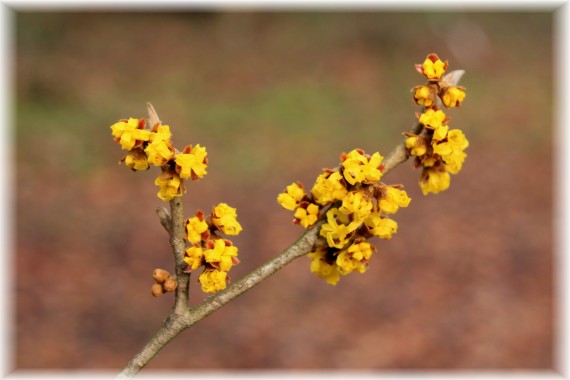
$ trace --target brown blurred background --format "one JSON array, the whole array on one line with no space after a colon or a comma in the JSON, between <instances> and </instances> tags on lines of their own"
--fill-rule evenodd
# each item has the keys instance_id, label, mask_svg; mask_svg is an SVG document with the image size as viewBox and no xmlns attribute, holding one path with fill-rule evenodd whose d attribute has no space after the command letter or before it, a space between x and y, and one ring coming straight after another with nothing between
<instances>
[{"instance_id":1,"label":"brown blurred background","mask_svg":"<svg viewBox=\"0 0 570 380\"><path fill-rule=\"evenodd\" d=\"M403 183L413 201L395 216L400 229L391 241L372 240L377 248L367 273L345 276L334 288L309 272L309 259L301 258L178 337L151 362L149 369L468 369L553 368L555 337L553 291L552 182L552 97L553 13L544 12L323 12L216 12L187 10L174 13L20 12L16 14L16 202L15 365L21 369L120 369L158 329L171 308L172 294L156 299L150 296L153 268L173 269L167 236L153 210L164 204L156 196L156 168L137 174L116 163L124 154L111 137L109 126L120 118L145 116L145 101L152 101L163 122L171 126L176 147L199 143L208 148L208 175L197 183L190 183L184 201L187 216L223 201L237 208L244 232L233 240L240 250L241 264L230 271L236 280L290 245L303 229L290 223L291 214L276 203L276 195L292 182L301 179L309 188L322 167L336 166L339 154L357 147L387 154L415 120L409 89L424 82L414 68L431 51L450 61L450 69L466 69L467 98L462 109L450 111L451 127L463 129L471 143L463 172L453 177L449 191L424 198L416 182L420 173L408 161L384 178L389 183ZM207 297L192 280L191 303L196 304Z\"/></svg>"}]
</instances>

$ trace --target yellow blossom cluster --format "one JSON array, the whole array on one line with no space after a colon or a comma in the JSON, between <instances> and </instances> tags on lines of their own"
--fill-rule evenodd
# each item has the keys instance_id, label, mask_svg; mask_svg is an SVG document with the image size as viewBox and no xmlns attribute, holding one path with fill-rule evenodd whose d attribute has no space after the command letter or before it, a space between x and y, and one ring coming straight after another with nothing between
<instances>
[{"instance_id":1,"label":"yellow blossom cluster","mask_svg":"<svg viewBox=\"0 0 570 380\"><path fill-rule=\"evenodd\" d=\"M206 216L200 209L194 216L185 220L185 237L191 246L185 250L184 261L188 266L185 272L190 272L202 266L205 268L198 279L204 292L215 292L226 288L226 281L230 281L227 273L233 266L238 264L238 248L229 240L218 236L219 233L230 235L238 235L242 228L237 219L237 210L224 203L220 203L212 209L211 215Z\"/></svg>"},{"instance_id":2,"label":"yellow blossom cluster","mask_svg":"<svg viewBox=\"0 0 570 380\"><path fill-rule=\"evenodd\" d=\"M120 144L123 150L128 150L127 154L121 161L134 171L149 169L150 165L159 166L162 170L161 174L155 179L155 183L159 188L157 195L161 200L168 201L185 193L184 179L198 180L206 174L207 162L207 154L206 149L198 144L194 147L188 145L180 152L174 148L171 138L170 126L158 123L150 129L146 129L146 119L129 118L120 120L111 126L112 134L116 142Z\"/></svg>"},{"instance_id":3,"label":"yellow blossom cluster","mask_svg":"<svg viewBox=\"0 0 570 380\"><path fill-rule=\"evenodd\" d=\"M309 194L300 182L291 184L277 196L277 202L283 207L294 212L294 222L310 229L323 215L327 218L320 231L320 236L326 239L327 247L317 247L307 256L312 260L310 270L331 285L335 285L341 276L354 272L364 273L368 267L368 261L375 249L367 240L374 236L389 240L397 230L397 223L386 216L396 213L400 207L407 207L410 200L405 191L400 189L399 185L386 185L380 181L383 168L382 162L383 158L379 153L369 155L359 148L347 153L343 153L340 158L340 166L336 169L326 169L317 178Z\"/></svg>"},{"instance_id":4,"label":"yellow blossom cluster","mask_svg":"<svg viewBox=\"0 0 570 380\"><path fill-rule=\"evenodd\" d=\"M416 104L427 107L435 105L438 96L442 102L447 108L460 107L466 96L465 87L450 85L445 81L443 77L448 66L448 61L443 62L437 55L432 53L428 55L423 63L415 65L417 71L424 75L428 80L428 84L417 86L412 89L413 99Z\"/></svg>"},{"instance_id":5,"label":"yellow blossom cluster","mask_svg":"<svg viewBox=\"0 0 570 380\"><path fill-rule=\"evenodd\" d=\"M147 120L131 118L119 121L111 126L112 134L115 139L128 154L122 159L133 171L149 169L150 165L161 167L161 172L154 182L159 187L158 198L168 201L185 193L184 179L197 180L205 176L208 162L206 149L198 144L194 147L188 145L180 152L174 148L171 139L170 127L159 122L150 130L145 128ZM237 211L224 202L214 206L207 217L200 209L194 216L184 221L185 240L190 244L184 252L183 260L187 265L185 272L189 273L203 266L203 271L198 279L204 292L215 292L226 288L226 283L229 279L228 272L233 266L238 264L238 248L229 240L218 235L237 235L243 230L237 219ZM172 279L165 288L167 281L162 269L158 275L165 278L153 285L152 294L156 296L176 290L176 282Z\"/></svg>"},{"instance_id":6,"label":"yellow blossom cluster","mask_svg":"<svg viewBox=\"0 0 570 380\"><path fill-rule=\"evenodd\" d=\"M448 125L449 119L446 115L436 104L438 99L446 108L460 107L466 95L464 87L450 85L443 76L448 66L448 61L442 62L436 54L429 54L423 64L416 65L416 69L428 79L428 83L412 89L415 103L423 106L423 113L417 115L421 129L418 134L406 133L406 147L410 155L415 157L417 166L423 168L419 181L420 187L424 195L431 193L438 193L448 188L450 184L450 174L457 174L461 169L467 155L464 151L469 144L462 131L458 129L450 130Z\"/></svg>"}]
</instances>

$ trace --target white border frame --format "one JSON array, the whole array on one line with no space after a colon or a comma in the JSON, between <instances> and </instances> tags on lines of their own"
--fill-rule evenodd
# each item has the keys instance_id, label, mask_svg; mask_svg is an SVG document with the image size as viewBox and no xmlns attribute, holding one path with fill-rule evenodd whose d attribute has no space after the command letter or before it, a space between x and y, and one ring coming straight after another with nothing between
<instances>
[{"instance_id":1,"label":"white border frame","mask_svg":"<svg viewBox=\"0 0 570 380\"><path fill-rule=\"evenodd\" d=\"M519 2L513 1L412 1L384 2L359 0L354 2L342 1L276 1L272 2L248 1L168 1L164 2L148 1L56 1L0 1L0 124L0 161L3 182L0 188L0 243L2 247L0 259L0 376L19 379L38 378L74 379L80 377L95 379L115 377L116 372L86 371L14 371L11 351L12 343L13 302L10 298L14 290L12 276L13 233L14 177L10 163L14 156L13 147L14 137L12 132L14 103L11 97L15 92L14 79L13 48L14 14L19 11L90 10L95 9L126 10L135 8L139 10L197 8L236 10L252 8L273 10L348 9L400 10L495 11L513 11L552 10L554 19L555 52L554 78L555 122L553 146L555 150L553 157L555 168L554 197L555 253L554 284L556 300L555 341L555 369L551 371L485 371L434 371L410 372L380 371L372 373L365 371L350 372L340 371L312 372L243 371L236 374L198 371L190 373L179 371L144 371L137 377L144 378L186 379L190 374L193 378L216 379L242 377L261 379L268 378L293 378L320 379L342 378L373 379L484 379L567 379L569 375L568 352L568 321L570 317L568 297L569 286L567 253L570 247L568 224L570 205L568 200L570 172L570 135L569 131L570 107L568 100L568 84L570 28L568 24L570 12L568 1Z\"/></svg>"}]
</instances>

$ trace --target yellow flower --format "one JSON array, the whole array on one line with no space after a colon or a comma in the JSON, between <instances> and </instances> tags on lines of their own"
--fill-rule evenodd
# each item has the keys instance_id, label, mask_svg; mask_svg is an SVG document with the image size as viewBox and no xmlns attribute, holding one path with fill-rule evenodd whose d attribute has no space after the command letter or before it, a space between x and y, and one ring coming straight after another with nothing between
<instances>
[{"instance_id":1,"label":"yellow flower","mask_svg":"<svg viewBox=\"0 0 570 380\"><path fill-rule=\"evenodd\" d=\"M360 226L362 222L357 220L351 222L348 217L348 216L341 213L338 208L333 208L327 212L327 222L321 228L320 235L326 238L329 247L333 247L341 249L348 242L348 238L351 237L353 232Z\"/></svg>"},{"instance_id":2,"label":"yellow flower","mask_svg":"<svg viewBox=\"0 0 570 380\"><path fill-rule=\"evenodd\" d=\"M429 80L432 81L437 81L442 77L446 70L448 66L448 61L442 62L437 55L431 52L421 66L416 64L416 68Z\"/></svg>"},{"instance_id":3,"label":"yellow flower","mask_svg":"<svg viewBox=\"0 0 570 380\"><path fill-rule=\"evenodd\" d=\"M437 129L443 125L446 120L446 114L442 110L435 108L428 108L425 112L421 114L418 121L422 124L428 128L433 129Z\"/></svg>"},{"instance_id":4,"label":"yellow flower","mask_svg":"<svg viewBox=\"0 0 570 380\"><path fill-rule=\"evenodd\" d=\"M340 212L347 215L353 214L354 220L362 220L368 216L372 210L373 204L360 190L356 192L350 192L343 198L341 207L339 209Z\"/></svg>"},{"instance_id":5,"label":"yellow flower","mask_svg":"<svg viewBox=\"0 0 570 380\"><path fill-rule=\"evenodd\" d=\"M342 161L343 173L345 180L352 185L356 183L366 182L370 183L379 181L382 175L380 168L383 157L377 152L372 155L369 160L360 149L355 149L347 154Z\"/></svg>"},{"instance_id":6,"label":"yellow flower","mask_svg":"<svg viewBox=\"0 0 570 380\"><path fill-rule=\"evenodd\" d=\"M231 207L225 203L221 203L214 207L212 214L212 223L223 233L229 235L238 235L242 231L242 227L237 220L237 213L236 209Z\"/></svg>"},{"instance_id":7,"label":"yellow flower","mask_svg":"<svg viewBox=\"0 0 570 380\"><path fill-rule=\"evenodd\" d=\"M194 217L186 219L185 223L186 235L187 240L191 243L199 243L202 239L202 234L208 231L209 227L204 218L203 212L199 211Z\"/></svg>"},{"instance_id":8,"label":"yellow flower","mask_svg":"<svg viewBox=\"0 0 570 380\"><path fill-rule=\"evenodd\" d=\"M453 148L451 144L450 143L446 141L445 142L437 143L434 139L432 142L433 147L433 151L435 154L439 154L441 156L445 156L450 154L453 152Z\"/></svg>"},{"instance_id":9,"label":"yellow flower","mask_svg":"<svg viewBox=\"0 0 570 380\"><path fill-rule=\"evenodd\" d=\"M447 88L443 91L441 95L441 99L443 103L447 108L460 107L462 103L466 96L466 94L463 87L459 86L452 86Z\"/></svg>"},{"instance_id":10,"label":"yellow flower","mask_svg":"<svg viewBox=\"0 0 570 380\"><path fill-rule=\"evenodd\" d=\"M305 192L302 186L297 183L294 183L288 186L284 192L279 194L277 198L277 202L284 208L292 211L296 209L301 201L305 197Z\"/></svg>"},{"instance_id":11,"label":"yellow flower","mask_svg":"<svg viewBox=\"0 0 570 380\"><path fill-rule=\"evenodd\" d=\"M210 293L216 292L222 290L226 288L227 273L216 269L207 269L199 276L199 280L201 284L201 288L203 292Z\"/></svg>"},{"instance_id":12,"label":"yellow flower","mask_svg":"<svg viewBox=\"0 0 570 380\"><path fill-rule=\"evenodd\" d=\"M187 146L182 153L175 155L175 161L177 165L177 170L179 173L181 178L192 178L192 180L196 180L199 178L203 178L205 174L207 174L206 170L207 166L207 155L206 148L197 144L194 148Z\"/></svg>"},{"instance_id":13,"label":"yellow flower","mask_svg":"<svg viewBox=\"0 0 570 380\"><path fill-rule=\"evenodd\" d=\"M205 261L215 267L215 268L225 272L229 271L234 263L232 258L237 257L238 253L238 248L232 245L227 245L225 240L219 239L214 242L208 240L208 248L204 252Z\"/></svg>"},{"instance_id":14,"label":"yellow flower","mask_svg":"<svg viewBox=\"0 0 570 380\"><path fill-rule=\"evenodd\" d=\"M411 136L406 139L405 144L406 144L406 148L410 149L410 154L414 156L421 156L425 155L427 151L427 147L426 140L424 137L418 136Z\"/></svg>"},{"instance_id":15,"label":"yellow flower","mask_svg":"<svg viewBox=\"0 0 570 380\"><path fill-rule=\"evenodd\" d=\"M383 239L390 239L395 232L396 234L398 225L394 220L387 218L383 218L380 214L375 212L370 215L364 222L370 233Z\"/></svg>"},{"instance_id":16,"label":"yellow flower","mask_svg":"<svg viewBox=\"0 0 570 380\"><path fill-rule=\"evenodd\" d=\"M150 141L170 141L171 137L171 134L170 129L168 125L158 125L158 126L153 127L150 133Z\"/></svg>"},{"instance_id":17,"label":"yellow flower","mask_svg":"<svg viewBox=\"0 0 570 380\"><path fill-rule=\"evenodd\" d=\"M351 255L353 259L361 261L370 259L371 256L374 251L373 246L369 243L365 241L361 241L363 242L353 244L349 247L347 251Z\"/></svg>"},{"instance_id":18,"label":"yellow flower","mask_svg":"<svg viewBox=\"0 0 570 380\"><path fill-rule=\"evenodd\" d=\"M411 200L407 195L407 193L403 190L401 190L391 186L387 186L385 196L378 201L378 204L380 211L386 214L392 214L396 213L399 207L407 207Z\"/></svg>"},{"instance_id":19,"label":"yellow flower","mask_svg":"<svg viewBox=\"0 0 570 380\"><path fill-rule=\"evenodd\" d=\"M469 143L462 131L458 129L454 129L454 130L449 131L447 135L448 141L452 146L454 151L455 150L462 150L466 149L469 145Z\"/></svg>"},{"instance_id":20,"label":"yellow flower","mask_svg":"<svg viewBox=\"0 0 570 380\"><path fill-rule=\"evenodd\" d=\"M115 141L121 144L123 150L131 150L133 147L138 146L144 141L148 141L149 139L150 131L143 129L146 123L145 119L140 119L130 118L127 120L121 120L110 127L112 130L112 134L115 138Z\"/></svg>"},{"instance_id":21,"label":"yellow flower","mask_svg":"<svg viewBox=\"0 0 570 380\"><path fill-rule=\"evenodd\" d=\"M461 130L456 129L449 131L446 137L446 141L438 143L432 141L434 153L439 154L447 165L446 166L449 171L455 174L460 170L466 155L463 151L469 144Z\"/></svg>"},{"instance_id":22,"label":"yellow flower","mask_svg":"<svg viewBox=\"0 0 570 380\"><path fill-rule=\"evenodd\" d=\"M424 156L423 156L421 160L421 165L424 167L431 167L435 165L437 161L435 157L433 155L427 156L428 155Z\"/></svg>"},{"instance_id":23,"label":"yellow flower","mask_svg":"<svg viewBox=\"0 0 570 380\"><path fill-rule=\"evenodd\" d=\"M435 141L440 141L446 138L448 132L448 128L449 129L447 125L442 125L440 126L434 130L433 138L432 142Z\"/></svg>"},{"instance_id":24,"label":"yellow flower","mask_svg":"<svg viewBox=\"0 0 570 380\"><path fill-rule=\"evenodd\" d=\"M191 246L185 250L185 257L182 259L187 263L191 270L194 270L203 264L204 255L201 247L197 246Z\"/></svg>"},{"instance_id":25,"label":"yellow flower","mask_svg":"<svg viewBox=\"0 0 570 380\"><path fill-rule=\"evenodd\" d=\"M452 174L457 174L461 169L467 154L462 151L456 151L446 156L442 157L445 163L445 167L448 172Z\"/></svg>"},{"instance_id":26,"label":"yellow flower","mask_svg":"<svg viewBox=\"0 0 570 380\"><path fill-rule=\"evenodd\" d=\"M311 203L305 208L301 207L297 208L293 216L300 221L299 222L305 229L315 224L318 219L319 215L319 207L315 204Z\"/></svg>"},{"instance_id":27,"label":"yellow flower","mask_svg":"<svg viewBox=\"0 0 570 380\"><path fill-rule=\"evenodd\" d=\"M426 107L433 105L437 95L437 89L435 86L425 85L417 86L412 89L414 93L414 102L418 105L422 105Z\"/></svg>"},{"instance_id":28,"label":"yellow flower","mask_svg":"<svg viewBox=\"0 0 570 380\"><path fill-rule=\"evenodd\" d=\"M340 273L344 275L348 274L353 271L357 270L362 273L366 270L366 266L361 264L361 262L357 260L353 260L349 253L345 250L342 250L337 257L336 262Z\"/></svg>"},{"instance_id":29,"label":"yellow flower","mask_svg":"<svg viewBox=\"0 0 570 380\"><path fill-rule=\"evenodd\" d=\"M346 194L347 190L344 184L344 180L340 172L336 171L334 172L325 172L318 176L314 185L311 191L316 203L323 205L342 199Z\"/></svg>"},{"instance_id":30,"label":"yellow flower","mask_svg":"<svg viewBox=\"0 0 570 380\"><path fill-rule=\"evenodd\" d=\"M424 196L431 192L432 193L438 193L445 190L449 187L450 183L450 176L448 172L430 168L424 170L419 183Z\"/></svg>"},{"instance_id":31,"label":"yellow flower","mask_svg":"<svg viewBox=\"0 0 570 380\"><path fill-rule=\"evenodd\" d=\"M311 272L316 274L319 277L325 279L328 284L332 285L336 285L340 278L340 273L337 266L334 262L330 263L327 259L328 248L316 248L316 250L308 254L308 258L312 259L310 267Z\"/></svg>"},{"instance_id":32,"label":"yellow flower","mask_svg":"<svg viewBox=\"0 0 570 380\"><path fill-rule=\"evenodd\" d=\"M363 274L368 268L367 263L373 252L373 249L370 243L364 241L359 243L352 244L348 249L340 252L336 259L336 263L341 274L345 275L351 272L356 271Z\"/></svg>"},{"instance_id":33,"label":"yellow flower","mask_svg":"<svg viewBox=\"0 0 570 380\"><path fill-rule=\"evenodd\" d=\"M168 201L172 199L177 196L181 196L184 191L184 186L180 178L177 174L167 170L161 173L155 180L155 185L159 186L160 188L157 196L164 201Z\"/></svg>"},{"instance_id":34,"label":"yellow flower","mask_svg":"<svg viewBox=\"0 0 570 380\"><path fill-rule=\"evenodd\" d=\"M148 157L148 162L156 166L162 166L166 165L168 161L174 157L174 150L170 141L167 141L155 139L155 140L149 143L145 149L145 151Z\"/></svg>"},{"instance_id":35,"label":"yellow flower","mask_svg":"<svg viewBox=\"0 0 570 380\"><path fill-rule=\"evenodd\" d=\"M134 171L141 170L145 170L149 168L147 157L144 151L140 148L134 148L128 152L124 160L126 165Z\"/></svg>"}]
</instances>

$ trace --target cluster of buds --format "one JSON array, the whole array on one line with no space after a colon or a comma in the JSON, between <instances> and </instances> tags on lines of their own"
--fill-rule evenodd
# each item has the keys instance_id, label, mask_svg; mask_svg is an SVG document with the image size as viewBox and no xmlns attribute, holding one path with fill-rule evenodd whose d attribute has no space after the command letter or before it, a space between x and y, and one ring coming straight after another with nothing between
<instances>
[{"instance_id":1,"label":"cluster of buds","mask_svg":"<svg viewBox=\"0 0 570 380\"><path fill-rule=\"evenodd\" d=\"M172 277L168 271L161 269L156 268L153 272L153 278L155 282L151 288L151 294L156 297L160 296L167 292L174 292L177 287L177 283L176 279Z\"/></svg>"},{"instance_id":2,"label":"cluster of buds","mask_svg":"<svg viewBox=\"0 0 570 380\"><path fill-rule=\"evenodd\" d=\"M198 279L204 292L215 292L226 288L226 281L230 280L227 273L233 266L238 264L238 249L230 240L222 238L218 234L237 235L243 230L237 219L237 210L224 203L220 203L212 209L211 214L207 216L200 210L192 217L185 220L185 238L191 246L185 250L184 260L188 266L186 272L190 272L202 266L203 270Z\"/></svg>"},{"instance_id":3,"label":"cluster of buds","mask_svg":"<svg viewBox=\"0 0 570 380\"><path fill-rule=\"evenodd\" d=\"M159 188L158 197L164 201L168 201L177 196L181 196L185 192L184 179L190 179L196 181L206 175L207 161L207 154L206 149L198 144L194 147L188 145L180 152L174 148L171 138L170 127L159 122L150 129L146 129L146 119L129 118L120 120L111 126L113 136L116 142L120 144L123 150L128 150L127 155L119 162L124 162L132 171L148 170L151 165L161 167L161 174L156 178L155 183Z\"/></svg>"},{"instance_id":4,"label":"cluster of buds","mask_svg":"<svg viewBox=\"0 0 570 380\"><path fill-rule=\"evenodd\" d=\"M367 269L369 260L375 249L367 240L374 236L384 239L390 239L397 230L397 223L387 215L396 213L399 208L408 206L410 199L400 185L386 185L380 181L383 168L382 162L383 158L379 153L369 155L359 148L347 153L343 153L340 158L340 166L335 169L326 169L318 177L309 194L304 190L302 183L298 182L290 185L277 197L277 202L283 207L294 212L294 222L306 228L313 226L322 215L327 216L319 234L326 239L326 246L317 247L307 256L312 260L310 270L333 286L339 281L340 276L355 272L364 273Z\"/></svg>"},{"instance_id":5,"label":"cluster of buds","mask_svg":"<svg viewBox=\"0 0 570 380\"><path fill-rule=\"evenodd\" d=\"M458 129L449 129L448 125L449 119L441 109L437 106L438 100L447 108L459 107L466 96L464 87L451 85L444 76L449 63L441 61L436 54L429 54L423 64L416 65L416 69L428 79L427 84L415 87L412 91L415 104L423 105L423 113L417 115L418 121L422 127L418 134L405 133L407 138L405 143L409 154L415 157L415 166L423 168L419 183L423 194L438 193L448 188L450 184L450 174L457 174L461 169L467 155L464 151L469 144L462 131Z\"/></svg>"}]
</instances>

